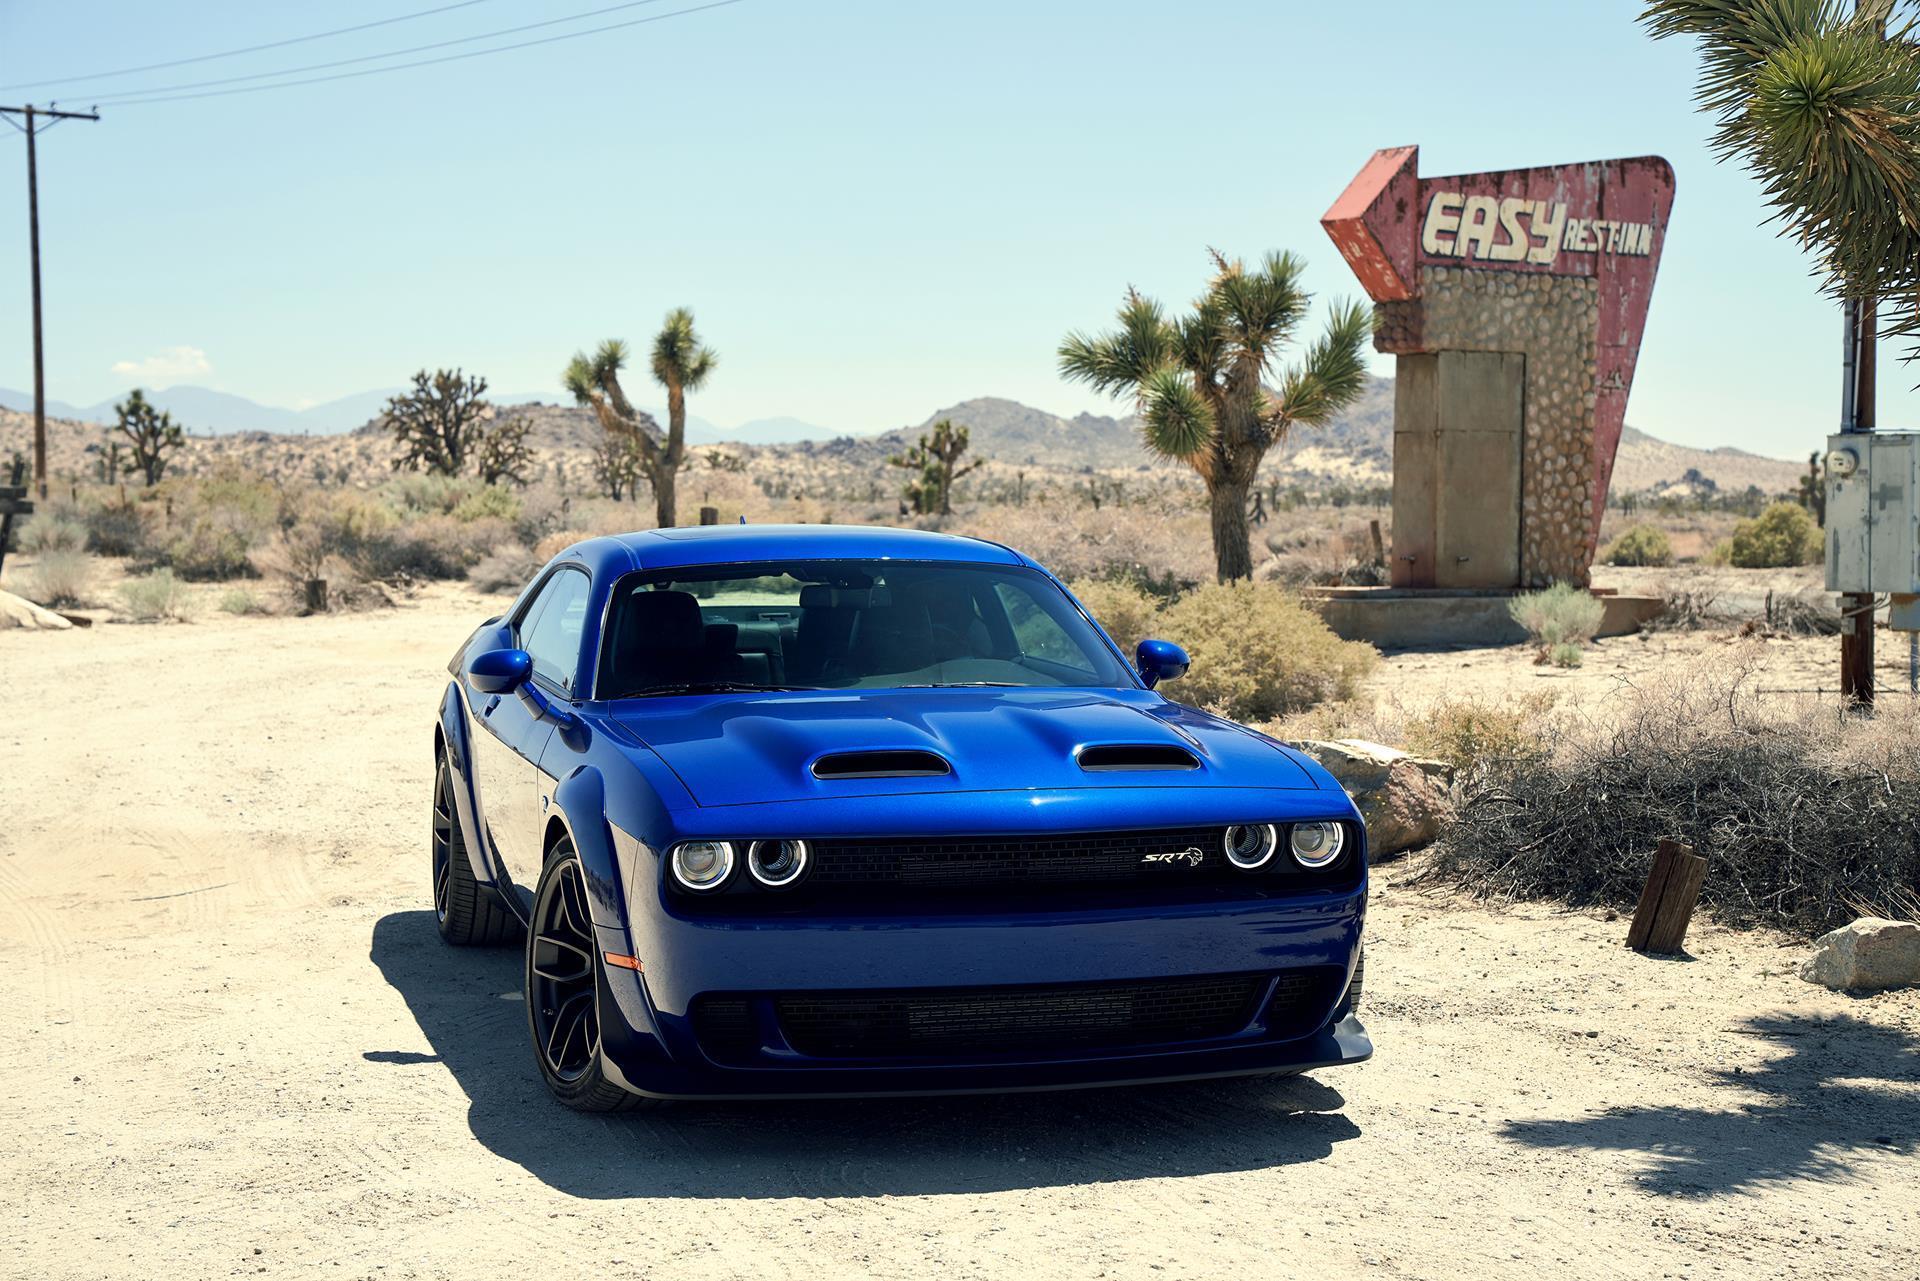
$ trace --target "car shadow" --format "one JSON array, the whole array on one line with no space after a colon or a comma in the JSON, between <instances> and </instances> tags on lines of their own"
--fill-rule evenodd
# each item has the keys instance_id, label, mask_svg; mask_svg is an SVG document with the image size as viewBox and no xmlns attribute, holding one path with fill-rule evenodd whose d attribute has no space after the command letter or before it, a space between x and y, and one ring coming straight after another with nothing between
<instances>
[{"instance_id":1,"label":"car shadow","mask_svg":"<svg viewBox=\"0 0 1920 1281\"><path fill-rule=\"evenodd\" d=\"M1619 1108L1577 1119L1508 1123L1505 1137L1533 1147L1643 1152L1651 1166L1641 1185L1658 1194L1682 1196L1740 1192L1768 1183L1841 1177L1867 1152L1913 1156L1920 1145L1920 1037L1850 1015L1819 1017L1778 1014L1748 1019L1731 1030L1778 1045L1782 1052L1757 1069L1717 1069L1712 1078L1743 1101L1719 1109L1654 1105Z\"/></svg>"},{"instance_id":2,"label":"car shadow","mask_svg":"<svg viewBox=\"0 0 1920 1281\"><path fill-rule=\"evenodd\" d=\"M571 1113L550 1100L534 1066L518 990L522 979L517 949L455 950L439 941L431 912L411 910L382 917L372 933L371 960L407 1003L434 1053L370 1047L362 1058L400 1070L443 1062L469 1098L468 1125L483 1145L559 1190L582 1197L758 1197L908 1195L993 1191L1261 1169L1321 1159L1361 1130L1340 1112L1346 1100L1333 1088L1303 1076L1081 1091L923 1099L673 1104L603 1119Z\"/></svg>"}]
</instances>

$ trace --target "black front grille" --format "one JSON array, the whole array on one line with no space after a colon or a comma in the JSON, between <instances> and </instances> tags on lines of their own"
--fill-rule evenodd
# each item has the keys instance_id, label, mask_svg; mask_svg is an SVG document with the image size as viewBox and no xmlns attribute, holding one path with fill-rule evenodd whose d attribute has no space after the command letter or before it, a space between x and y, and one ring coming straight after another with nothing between
<instances>
[{"instance_id":1,"label":"black front grille","mask_svg":"<svg viewBox=\"0 0 1920 1281\"><path fill-rule=\"evenodd\" d=\"M1040 1048L1049 1050L1136 1047L1221 1038L1239 1032L1248 1024L1267 982L1263 974L1239 974L1110 983L1051 986L797 994L774 997L774 1010L787 1041L803 1055L832 1058L890 1058L1005 1054Z\"/></svg>"},{"instance_id":2,"label":"black front grille","mask_svg":"<svg viewBox=\"0 0 1920 1281\"><path fill-rule=\"evenodd\" d=\"M1343 974L1343 970L1314 967L1284 971L1279 975L1261 1020L1273 1035L1284 1038L1306 1035L1317 1030L1325 1020L1334 995L1333 986Z\"/></svg>"},{"instance_id":3,"label":"black front grille","mask_svg":"<svg viewBox=\"0 0 1920 1281\"><path fill-rule=\"evenodd\" d=\"M1024 836L815 841L816 864L812 877L815 883L918 886L958 886L1127 882L1154 877L1165 880L1189 879L1192 873L1218 872L1226 867L1220 827L1169 830Z\"/></svg>"}]
</instances>

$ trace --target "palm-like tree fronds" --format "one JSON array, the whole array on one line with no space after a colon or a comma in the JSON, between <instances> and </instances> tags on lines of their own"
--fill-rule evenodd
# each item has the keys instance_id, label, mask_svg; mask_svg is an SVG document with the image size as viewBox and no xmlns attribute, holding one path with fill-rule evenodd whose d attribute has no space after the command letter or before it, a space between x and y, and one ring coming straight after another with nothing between
<instances>
[{"instance_id":1,"label":"palm-like tree fronds","mask_svg":"<svg viewBox=\"0 0 1920 1281\"><path fill-rule=\"evenodd\" d=\"M1093 336L1076 331L1067 336L1058 351L1061 372L1067 379L1083 382L1109 395L1136 388L1148 375L1171 358L1177 339L1158 303L1130 289L1116 316L1120 326L1109 334Z\"/></svg>"},{"instance_id":2,"label":"palm-like tree fronds","mask_svg":"<svg viewBox=\"0 0 1920 1281\"><path fill-rule=\"evenodd\" d=\"M682 307L670 311L654 341L651 358L652 374L664 386L688 391L699 390L717 363L717 355L702 343L694 328L694 318L690 309Z\"/></svg>"},{"instance_id":3,"label":"palm-like tree fronds","mask_svg":"<svg viewBox=\"0 0 1920 1281\"><path fill-rule=\"evenodd\" d=\"M1277 441L1295 423L1322 425L1358 397L1365 387L1368 375L1365 352L1372 334L1373 318L1372 309L1357 301L1336 302L1326 331L1308 350L1300 364L1287 371L1277 400L1270 400L1264 419Z\"/></svg>"},{"instance_id":4,"label":"palm-like tree fronds","mask_svg":"<svg viewBox=\"0 0 1920 1281\"><path fill-rule=\"evenodd\" d=\"M1151 372L1138 386L1144 439L1154 452L1171 459L1189 461L1199 458L1214 442L1217 426L1215 415L1207 400L1195 387L1189 374L1178 366L1168 365Z\"/></svg>"}]
</instances>

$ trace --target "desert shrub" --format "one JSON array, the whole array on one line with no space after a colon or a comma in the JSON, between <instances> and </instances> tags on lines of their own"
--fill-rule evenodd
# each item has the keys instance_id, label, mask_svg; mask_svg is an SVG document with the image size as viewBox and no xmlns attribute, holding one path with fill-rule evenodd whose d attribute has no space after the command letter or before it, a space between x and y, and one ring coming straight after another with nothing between
<instances>
[{"instance_id":1,"label":"desert shrub","mask_svg":"<svg viewBox=\"0 0 1920 1281\"><path fill-rule=\"evenodd\" d=\"M71 549L55 549L43 553L32 568L29 583L33 599L38 603L48 606L70 606L83 604L92 579L94 566L91 558L83 552Z\"/></svg>"},{"instance_id":2,"label":"desert shrub","mask_svg":"<svg viewBox=\"0 0 1920 1281\"><path fill-rule=\"evenodd\" d=\"M87 529L80 521L59 515L35 517L25 525L18 535L18 549L31 553L43 553L51 551L84 551L87 541Z\"/></svg>"},{"instance_id":3,"label":"desert shrub","mask_svg":"<svg viewBox=\"0 0 1920 1281\"><path fill-rule=\"evenodd\" d=\"M1177 507L1109 503L1097 510L1081 509L1063 512L1057 503L1034 502L1025 506L964 513L943 525L949 531L983 538L1021 550L1066 580L1137 576L1163 579L1170 576L1178 586L1194 585L1213 578L1214 569L1206 516L1182 504Z\"/></svg>"},{"instance_id":4,"label":"desert shrub","mask_svg":"<svg viewBox=\"0 0 1920 1281\"><path fill-rule=\"evenodd\" d=\"M1781 501L1773 504L1755 518L1742 521L1736 526L1729 545L1729 563L1738 568L1775 568L1800 566L1820 559L1824 551L1821 531L1807 510L1794 502Z\"/></svg>"},{"instance_id":5,"label":"desert shrub","mask_svg":"<svg viewBox=\"0 0 1920 1281\"><path fill-rule=\"evenodd\" d=\"M1920 752L1920 712L1904 702L1886 702L1871 721L1843 714L1814 700L1789 704L1757 693L1743 668L1685 674L1631 689L1614 716L1556 724L1534 760L1498 761L1468 787L1458 820L1436 855L1431 872L1484 897L1542 899L1631 910L1643 888L1654 848L1662 836L1683 840L1709 859L1701 900L1721 921L1738 926L1770 925L1813 936L1865 913L1887 914L1920 882Z\"/></svg>"},{"instance_id":6,"label":"desert shrub","mask_svg":"<svg viewBox=\"0 0 1920 1281\"><path fill-rule=\"evenodd\" d=\"M1584 661L1583 650L1579 644L1571 642L1560 642L1549 647L1545 653L1545 660L1554 667L1571 669L1581 667Z\"/></svg>"},{"instance_id":7,"label":"desert shrub","mask_svg":"<svg viewBox=\"0 0 1920 1281\"><path fill-rule=\"evenodd\" d=\"M1515 596L1509 605L1511 616L1527 632L1542 655L1562 666L1578 666L1578 660L1568 663L1552 658L1555 650L1575 649L1595 637L1604 615L1604 604L1588 591L1562 582L1543 590Z\"/></svg>"},{"instance_id":8,"label":"desert shrub","mask_svg":"<svg viewBox=\"0 0 1920 1281\"><path fill-rule=\"evenodd\" d=\"M469 494L453 507L450 513L457 521L470 522L481 519L496 519L517 523L522 513L521 499L504 486L482 486Z\"/></svg>"},{"instance_id":9,"label":"desert shrub","mask_svg":"<svg viewBox=\"0 0 1920 1281\"><path fill-rule=\"evenodd\" d=\"M194 580L221 580L255 574L250 555L271 538L282 523L283 510L296 500L281 484L232 465L205 479L168 481L163 492L173 508L171 520L151 538L139 558L157 567L171 568L179 578Z\"/></svg>"},{"instance_id":10,"label":"desert shrub","mask_svg":"<svg viewBox=\"0 0 1920 1281\"><path fill-rule=\"evenodd\" d=\"M1072 592L1129 657L1139 642L1153 634L1161 602L1131 583L1109 579L1084 579L1071 584Z\"/></svg>"},{"instance_id":11,"label":"desert shrub","mask_svg":"<svg viewBox=\"0 0 1920 1281\"><path fill-rule=\"evenodd\" d=\"M1378 660L1377 651L1365 643L1344 641L1299 600L1268 587L1244 582L1198 586L1162 611L1158 624L1165 637L1186 646L1193 663L1190 674L1167 689L1179 701L1220 710L1236 719L1270 719L1328 700L1350 698Z\"/></svg>"},{"instance_id":12,"label":"desert shrub","mask_svg":"<svg viewBox=\"0 0 1920 1281\"><path fill-rule=\"evenodd\" d=\"M1721 539L1713 544L1702 559L1705 564L1715 567L1725 567L1732 564L1733 548L1731 539Z\"/></svg>"},{"instance_id":13,"label":"desert shrub","mask_svg":"<svg viewBox=\"0 0 1920 1281\"><path fill-rule=\"evenodd\" d=\"M576 529L566 529L553 532L540 539L533 549L533 556L543 564L548 560L591 535Z\"/></svg>"},{"instance_id":14,"label":"desert shrub","mask_svg":"<svg viewBox=\"0 0 1920 1281\"><path fill-rule=\"evenodd\" d=\"M1525 768L1544 760L1551 732L1548 716L1554 699L1546 694L1499 702L1471 699L1446 699L1423 710L1420 714L1408 717L1403 736L1407 750L1452 764L1460 778L1472 778L1492 769Z\"/></svg>"},{"instance_id":15,"label":"desert shrub","mask_svg":"<svg viewBox=\"0 0 1920 1281\"><path fill-rule=\"evenodd\" d=\"M86 510L82 518L87 530L87 549L101 555L123 557L139 557L147 554L150 523L147 506L133 502L108 502Z\"/></svg>"},{"instance_id":16,"label":"desert shrub","mask_svg":"<svg viewBox=\"0 0 1920 1281\"><path fill-rule=\"evenodd\" d=\"M461 577L495 546L510 540L512 527L502 519L486 517L464 522L449 516L425 516L395 528L376 538L361 541L346 552L346 559L366 578L385 580L411 578L444 579Z\"/></svg>"},{"instance_id":17,"label":"desert shrub","mask_svg":"<svg viewBox=\"0 0 1920 1281\"><path fill-rule=\"evenodd\" d=\"M506 546L495 549L477 562L467 573L467 581L479 591L496 593L517 592L529 582L545 562L523 547Z\"/></svg>"},{"instance_id":18,"label":"desert shrub","mask_svg":"<svg viewBox=\"0 0 1920 1281\"><path fill-rule=\"evenodd\" d=\"M1609 565L1639 567L1663 567L1673 564L1674 555L1670 540L1663 530L1649 524L1638 524L1625 529L1607 548L1601 558Z\"/></svg>"},{"instance_id":19,"label":"desert shrub","mask_svg":"<svg viewBox=\"0 0 1920 1281\"><path fill-rule=\"evenodd\" d=\"M164 543L158 551L158 558L183 580L222 580L252 575L254 571L250 557L260 539L259 532L236 525L222 515L201 516Z\"/></svg>"},{"instance_id":20,"label":"desert shrub","mask_svg":"<svg viewBox=\"0 0 1920 1281\"><path fill-rule=\"evenodd\" d=\"M400 513L407 514L450 514L481 487L477 480L450 477L432 473L411 473L398 476L382 488L385 496Z\"/></svg>"},{"instance_id":21,"label":"desert shrub","mask_svg":"<svg viewBox=\"0 0 1920 1281\"><path fill-rule=\"evenodd\" d=\"M218 608L225 613L242 616L265 614L269 612L266 603L253 589L243 586L236 586L222 593L217 602Z\"/></svg>"},{"instance_id":22,"label":"desert shrub","mask_svg":"<svg viewBox=\"0 0 1920 1281\"><path fill-rule=\"evenodd\" d=\"M160 568L122 583L118 592L123 613L130 621L147 622L185 619L186 594L171 569Z\"/></svg>"}]
</instances>

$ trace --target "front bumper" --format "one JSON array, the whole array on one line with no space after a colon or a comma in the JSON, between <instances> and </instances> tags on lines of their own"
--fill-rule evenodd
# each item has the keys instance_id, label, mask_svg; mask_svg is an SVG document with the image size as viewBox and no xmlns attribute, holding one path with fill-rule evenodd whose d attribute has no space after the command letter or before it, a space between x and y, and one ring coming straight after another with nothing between
<instances>
[{"instance_id":1,"label":"front bumper","mask_svg":"<svg viewBox=\"0 0 1920 1281\"><path fill-rule=\"evenodd\" d=\"M1005 1092L1297 1071L1364 1061L1372 1044L1350 1006L1347 990L1359 952L1365 900L1361 888L1278 899L1021 914L817 919L680 917L652 904L633 923L633 945L645 971L605 967L600 1026L608 1074L637 1093L666 1098L735 1098ZM764 1007L789 994L996 992L1032 985L1104 985L1213 975L1259 975L1263 993L1258 1017L1198 1039L1100 1047L1024 1040L1018 1049L990 1053L979 1048L896 1055L802 1053L772 1029L754 1053L718 1057L695 1023L694 1007L705 996L747 994ZM1277 991L1286 975L1315 975L1313 1007L1283 1025L1268 1018L1265 992Z\"/></svg>"}]
</instances>

